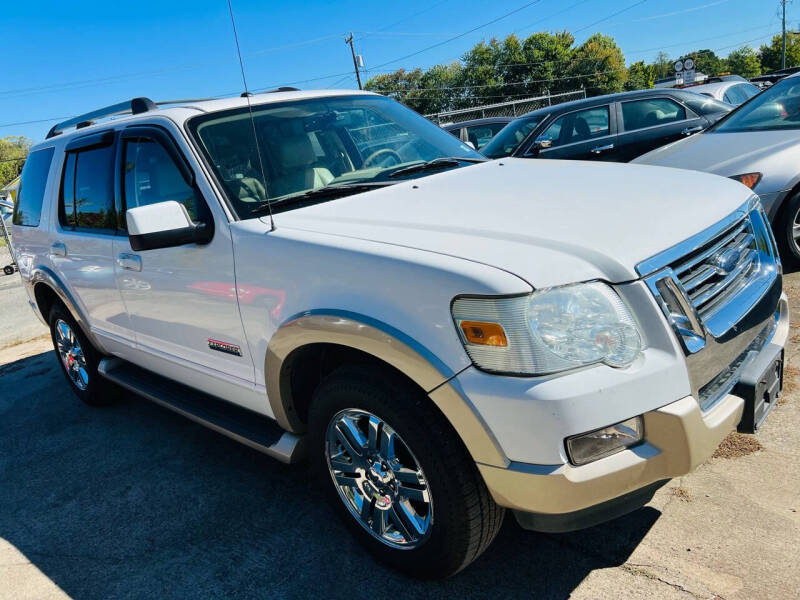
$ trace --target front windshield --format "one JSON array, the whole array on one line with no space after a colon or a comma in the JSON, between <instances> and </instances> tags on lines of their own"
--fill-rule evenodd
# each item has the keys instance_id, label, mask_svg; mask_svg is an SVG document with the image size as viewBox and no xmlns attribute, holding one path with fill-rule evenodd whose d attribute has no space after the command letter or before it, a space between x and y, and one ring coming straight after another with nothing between
<instances>
[{"instance_id":1,"label":"front windshield","mask_svg":"<svg viewBox=\"0 0 800 600\"><path fill-rule=\"evenodd\" d=\"M253 123L247 107L204 115L191 120L189 126L221 183L232 205L240 216L245 217L270 201L276 212L293 206L282 201L322 188L361 184L381 185L428 174L425 170L410 171L400 179L389 177L392 173L409 166L447 157L462 159L436 168L452 168L483 158L467 145L413 111L386 97L367 95L354 95L307 99L252 106ZM259 151L262 159L263 177L258 162ZM254 142L254 127L258 137L258 147Z\"/></svg>"},{"instance_id":2,"label":"front windshield","mask_svg":"<svg viewBox=\"0 0 800 600\"><path fill-rule=\"evenodd\" d=\"M720 121L709 131L717 133L762 131L773 130L796 129L800 128L800 77L790 77L779 82L755 97Z\"/></svg>"},{"instance_id":3,"label":"front windshield","mask_svg":"<svg viewBox=\"0 0 800 600\"><path fill-rule=\"evenodd\" d=\"M508 156L515 150L537 125L541 121L541 117L529 117L515 120L507 125L481 149L481 153L488 158L500 158Z\"/></svg>"}]
</instances>

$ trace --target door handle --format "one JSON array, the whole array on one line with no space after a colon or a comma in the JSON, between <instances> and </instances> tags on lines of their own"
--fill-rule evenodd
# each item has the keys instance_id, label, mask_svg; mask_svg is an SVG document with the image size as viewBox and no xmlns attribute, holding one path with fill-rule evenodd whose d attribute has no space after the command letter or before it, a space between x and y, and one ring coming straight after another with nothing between
<instances>
[{"instance_id":1,"label":"door handle","mask_svg":"<svg viewBox=\"0 0 800 600\"><path fill-rule=\"evenodd\" d=\"M613 143L605 145L596 147L591 149L591 152L595 154L599 154L603 152L611 150L615 147Z\"/></svg>"},{"instance_id":2,"label":"door handle","mask_svg":"<svg viewBox=\"0 0 800 600\"><path fill-rule=\"evenodd\" d=\"M696 126L684 128L681 132L682 135L690 135L694 133L696 133L703 130L704 128L701 124Z\"/></svg>"},{"instance_id":3,"label":"door handle","mask_svg":"<svg viewBox=\"0 0 800 600\"><path fill-rule=\"evenodd\" d=\"M117 263L120 268L133 271L141 272L142 268L142 264L141 257L135 254L129 253L120 253L117 258Z\"/></svg>"},{"instance_id":4,"label":"door handle","mask_svg":"<svg viewBox=\"0 0 800 600\"><path fill-rule=\"evenodd\" d=\"M67 249L66 245L62 242L53 242L50 247L50 254L54 256L58 256L67 257Z\"/></svg>"}]
</instances>

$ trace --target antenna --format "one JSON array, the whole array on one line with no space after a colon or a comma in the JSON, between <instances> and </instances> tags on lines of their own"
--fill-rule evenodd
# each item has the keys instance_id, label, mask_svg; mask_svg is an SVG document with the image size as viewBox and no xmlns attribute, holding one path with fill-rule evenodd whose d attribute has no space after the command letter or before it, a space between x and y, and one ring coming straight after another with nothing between
<instances>
[{"instance_id":1,"label":"antenna","mask_svg":"<svg viewBox=\"0 0 800 600\"><path fill-rule=\"evenodd\" d=\"M252 107L250 99L252 95L248 89L238 37L231 0L227 0L240 67L244 88L244 93L242 94L246 99L256 147L260 170L262 178L262 184L264 188L270 222L270 231L276 230L270 200L267 189L267 184L262 157L259 141L253 115Z\"/></svg>"}]
</instances>

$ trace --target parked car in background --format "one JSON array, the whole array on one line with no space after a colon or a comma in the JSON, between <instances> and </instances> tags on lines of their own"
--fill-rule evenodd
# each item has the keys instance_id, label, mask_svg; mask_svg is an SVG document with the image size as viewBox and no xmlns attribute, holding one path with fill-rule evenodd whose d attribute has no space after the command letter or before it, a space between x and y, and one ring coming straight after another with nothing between
<instances>
[{"instance_id":1,"label":"parked car in background","mask_svg":"<svg viewBox=\"0 0 800 600\"><path fill-rule=\"evenodd\" d=\"M625 162L657 147L701 131L732 110L731 105L688 91L671 89L652 89L601 96L569 102L535 110L511 122L480 151L490 159L510 156L526 158L593 159L606 161Z\"/></svg>"},{"instance_id":2,"label":"parked car in background","mask_svg":"<svg viewBox=\"0 0 800 600\"><path fill-rule=\"evenodd\" d=\"M511 159L492 162L410 109L376 93L324 91L290 91L160 106L142 97L59 122L28 156L13 219L19 269L31 307L49 325L59 366L76 396L90 405L108 402L110 380L286 463L309 459L319 490L287 502L329 502L350 530L377 558L415 576L444 577L460 571L484 551L499 531L507 508L526 529L551 532L584 528L647 504L659 486L699 465L735 427L753 432L776 402L790 315L776 254L758 199L748 188L717 176L642 166ZM275 520L270 526L297 535L294 525ZM331 539L330 549L345 553L349 542Z\"/></svg>"},{"instance_id":3,"label":"parked car in background","mask_svg":"<svg viewBox=\"0 0 800 600\"><path fill-rule=\"evenodd\" d=\"M0 199L0 217L8 224L10 218L13 212L13 203L4 199Z\"/></svg>"},{"instance_id":4,"label":"parked car in background","mask_svg":"<svg viewBox=\"0 0 800 600\"><path fill-rule=\"evenodd\" d=\"M757 193L771 221L785 260L800 265L800 73L781 80L701 134L658 149L638 158L635 162L639 163L705 171L739 180Z\"/></svg>"},{"instance_id":5,"label":"parked car in background","mask_svg":"<svg viewBox=\"0 0 800 600\"><path fill-rule=\"evenodd\" d=\"M452 123L441 126L442 128L456 136L462 141L471 143L475 149L479 149L486 145L492 138L510 122L514 120L514 117L508 116L503 116L499 117L494 117L478 119L457 123Z\"/></svg>"},{"instance_id":6,"label":"parked car in background","mask_svg":"<svg viewBox=\"0 0 800 600\"><path fill-rule=\"evenodd\" d=\"M751 78L750 82L762 88L768 87L788 76L800 72L800 66L796 66L774 71Z\"/></svg>"},{"instance_id":7,"label":"parked car in background","mask_svg":"<svg viewBox=\"0 0 800 600\"><path fill-rule=\"evenodd\" d=\"M761 88L741 78L733 80L729 79L714 81L684 88L688 90L708 96L735 106L742 104L754 96L761 92Z\"/></svg>"}]
</instances>

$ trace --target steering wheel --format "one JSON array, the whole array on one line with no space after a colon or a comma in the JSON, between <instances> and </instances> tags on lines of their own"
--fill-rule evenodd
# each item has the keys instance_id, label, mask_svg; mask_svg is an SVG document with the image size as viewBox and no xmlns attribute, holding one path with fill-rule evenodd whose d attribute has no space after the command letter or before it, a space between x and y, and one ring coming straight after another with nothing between
<instances>
[{"instance_id":1,"label":"steering wheel","mask_svg":"<svg viewBox=\"0 0 800 600\"><path fill-rule=\"evenodd\" d=\"M390 148L383 148L374 152L367 157L363 162L362 168L367 168L374 161L378 158L384 155L388 155L396 160L396 164L400 164L403 162L403 158L394 150Z\"/></svg>"}]
</instances>

